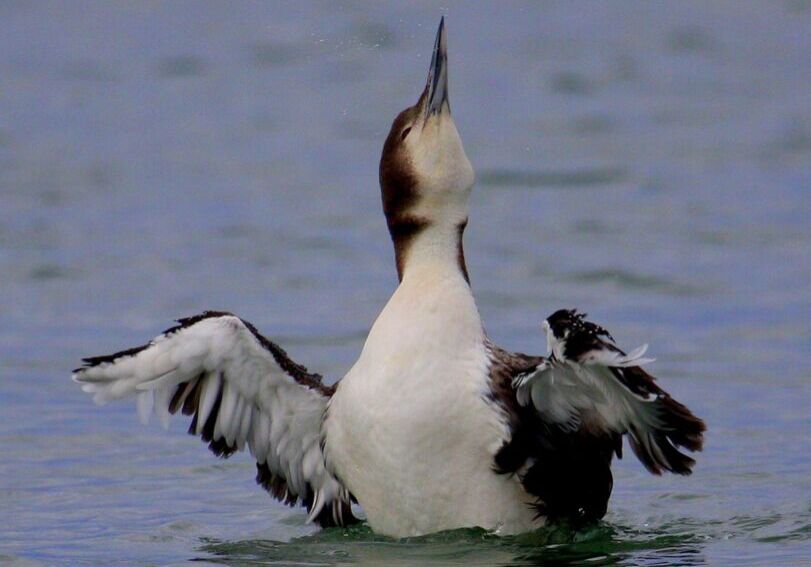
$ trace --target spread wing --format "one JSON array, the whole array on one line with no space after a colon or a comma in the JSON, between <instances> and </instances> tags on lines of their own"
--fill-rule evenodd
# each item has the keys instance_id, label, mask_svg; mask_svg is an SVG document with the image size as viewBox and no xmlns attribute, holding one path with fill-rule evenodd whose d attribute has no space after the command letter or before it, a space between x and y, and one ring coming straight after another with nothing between
<instances>
[{"instance_id":1,"label":"spread wing","mask_svg":"<svg viewBox=\"0 0 811 567\"><path fill-rule=\"evenodd\" d=\"M560 311L545 322L551 356L530 371L516 376L513 383L519 405L534 407L543 421L565 432L573 432L583 429L608 435L616 434L627 435L632 449L639 459L652 474L660 474L664 471L685 475L690 474L695 461L678 449L701 451L703 442L704 423L657 385L653 377L640 367L653 361L644 357L647 344L627 354L614 345L610 334L604 329L585 320L585 316L574 311Z\"/></svg>"},{"instance_id":2,"label":"spread wing","mask_svg":"<svg viewBox=\"0 0 811 567\"><path fill-rule=\"evenodd\" d=\"M660 474L664 471L690 475L694 460L678 449L701 450L705 425L683 405L668 395L641 366L652 360L644 358L645 347L626 354L614 345L610 334L575 311L559 311L545 322L550 355L546 358L510 353L490 344L492 395L503 408L511 433L495 457L495 471L518 475L525 489L537 498L535 505L539 514L551 519L564 518L577 522L599 519L605 514L613 483L611 464L614 455L622 457L622 437L627 436L633 451L651 473Z\"/></svg>"},{"instance_id":3,"label":"spread wing","mask_svg":"<svg viewBox=\"0 0 811 567\"><path fill-rule=\"evenodd\" d=\"M321 377L292 361L281 348L261 335L252 325L229 313L207 312L197 316L179 320L178 324L145 345L110 355L84 359L84 366L74 372L73 379L100 404L134 396L139 415L144 422L154 413L165 424L177 412L192 416L189 433L201 437L216 456L226 457L247 447L257 462L257 481L276 498L291 506L301 502L309 511L308 521L316 521L322 526L345 525L356 521L351 512L351 495L326 468L321 447L321 423L333 389L321 383Z\"/></svg>"}]
</instances>

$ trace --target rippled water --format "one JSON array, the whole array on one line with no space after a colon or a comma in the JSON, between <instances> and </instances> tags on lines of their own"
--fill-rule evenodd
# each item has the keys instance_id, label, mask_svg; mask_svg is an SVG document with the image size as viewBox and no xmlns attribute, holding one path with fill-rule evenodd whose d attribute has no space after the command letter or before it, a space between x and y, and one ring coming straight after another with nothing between
<instances>
[{"instance_id":1,"label":"rippled water","mask_svg":"<svg viewBox=\"0 0 811 567\"><path fill-rule=\"evenodd\" d=\"M801 0L766 3L724 0L717 2L516 3L384 6L347 2L307 6L246 3L0 3L0 411L0 563L175 564L198 561L222 564L448 564L811 565L811 260L811 5ZM609 327L624 346L650 342L661 382L709 423L707 444L692 478L651 477L631 458L617 463L610 511L602 524L577 533L561 525L519 538L500 539L472 530L397 542L374 536L366 527L318 532L304 524L304 513L274 503L253 484L254 466L244 455L218 462L176 422L169 433L139 425L128 403L97 408L67 378L80 358L138 343L165 328L172 318L211 308L236 311L287 347L293 357L335 379L353 363L370 324L397 283L376 184L377 158L392 117L417 98L440 12L449 14L452 107L478 178L465 247L475 292L492 338L514 350L544 352L538 321L559 307L578 306Z\"/></svg>"}]
</instances>

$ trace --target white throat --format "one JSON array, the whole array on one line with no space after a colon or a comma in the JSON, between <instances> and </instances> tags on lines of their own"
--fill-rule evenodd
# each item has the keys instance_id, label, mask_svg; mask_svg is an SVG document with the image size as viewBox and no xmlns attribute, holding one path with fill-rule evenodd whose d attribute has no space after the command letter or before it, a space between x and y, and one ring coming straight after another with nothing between
<instances>
[{"instance_id":1,"label":"white throat","mask_svg":"<svg viewBox=\"0 0 811 567\"><path fill-rule=\"evenodd\" d=\"M467 284L467 273L464 264L462 248L462 232L465 224L461 223L457 225L435 224L428 225L412 238L404 254L403 277L402 285L410 285L419 281L437 283L438 279L442 280L450 278L462 279Z\"/></svg>"}]
</instances>

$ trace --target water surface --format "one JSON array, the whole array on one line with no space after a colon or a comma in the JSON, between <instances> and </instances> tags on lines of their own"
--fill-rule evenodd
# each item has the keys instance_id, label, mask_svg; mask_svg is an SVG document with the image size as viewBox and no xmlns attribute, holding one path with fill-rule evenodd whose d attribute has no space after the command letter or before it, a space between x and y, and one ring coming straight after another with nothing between
<instances>
[{"instance_id":1,"label":"water surface","mask_svg":"<svg viewBox=\"0 0 811 567\"><path fill-rule=\"evenodd\" d=\"M18 564L438 564L811 565L811 290L811 9L808 2L561 2L379 6L351 1L318 5L196 2L0 3L0 414L0 560ZM173 318L212 308L236 311L283 345L295 359L335 380L350 367L374 318L396 285L391 248L381 213L376 177L379 152L393 116L416 99L424 79L439 14L448 13L452 108L479 180L473 196L465 249L475 292L490 335L509 349L543 353L539 321L559 307L579 307L610 328L622 346L649 342L661 383L709 423L706 447L691 478L651 477L630 457L616 464L614 494L604 523L578 533L561 525L519 538L499 539L473 529L399 542L375 536L365 527L319 532L304 523L305 513L276 504L253 484L254 465L245 455L218 462L176 421L169 432L139 425L129 403L96 408L67 377L80 358L140 343L168 326Z\"/></svg>"}]
</instances>

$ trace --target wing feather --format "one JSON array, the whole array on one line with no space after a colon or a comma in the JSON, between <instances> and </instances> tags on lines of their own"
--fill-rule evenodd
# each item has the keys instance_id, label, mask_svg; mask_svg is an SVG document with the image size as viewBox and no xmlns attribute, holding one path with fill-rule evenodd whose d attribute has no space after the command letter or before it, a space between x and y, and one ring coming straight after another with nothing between
<instances>
[{"instance_id":1,"label":"wing feather","mask_svg":"<svg viewBox=\"0 0 811 567\"><path fill-rule=\"evenodd\" d=\"M247 446L257 461L257 481L275 497L291 505L301 501L309 510L309 519L323 525L346 524L356 521L350 510L351 495L326 468L320 445L321 423L332 389L322 384L321 379L290 359L282 349L258 333L254 326L229 313L206 312L197 316L179 320L178 324L144 345L106 356L86 358L83 366L74 372L73 379L100 404L128 397L135 397L139 417L144 421L154 414L166 425L170 415L179 412L192 416L189 432L202 438L216 455L226 457Z\"/></svg>"},{"instance_id":2,"label":"wing feather","mask_svg":"<svg viewBox=\"0 0 811 567\"><path fill-rule=\"evenodd\" d=\"M515 376L513 383L518 403L523 406L531 404L544 422L568 432L585 426L596 433L628 435L631 449L650 472L660 474L665 471L686 475L691 473L695 460L678 450L701 451L703 443L704 423L657 385L654 378L640 367L654 360L644 357L648 345L643 345L627 354L615 346L611 337L606 330L585 320L585 316L574 311L560 311L548 319L545 326L551 356L530 371Z\"/></svg>"}]
</instances>

